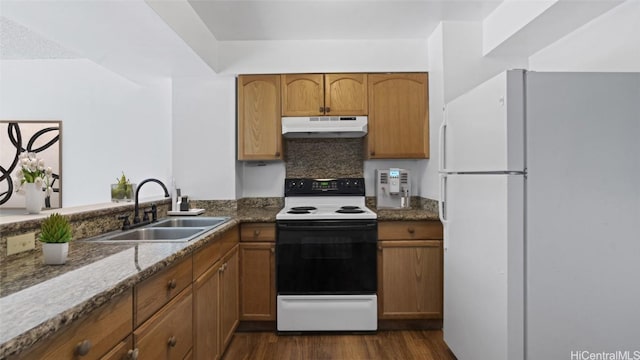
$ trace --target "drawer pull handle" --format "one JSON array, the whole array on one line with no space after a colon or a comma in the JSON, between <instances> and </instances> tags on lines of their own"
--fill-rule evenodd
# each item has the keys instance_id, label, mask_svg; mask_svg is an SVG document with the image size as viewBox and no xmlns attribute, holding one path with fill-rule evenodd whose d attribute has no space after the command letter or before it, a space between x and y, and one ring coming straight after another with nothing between
<instances>
[{"instance_id":1,"label":"drawer pull handle","mask_svg":"<svg viewBox=\"0 0 640 360\"><path fill-rule=\"evenodd\" d=\"M414 234L415 230L412 228L408 228L408 232L411 234Z\"/></svg>"},{"instance_id":2,"label":"drawer pull handle","mask_svg":"<svg viewBox=\"0 0 640 360\"><path fill-rule=\"evenodd\" d=\"M84 340L82 341L76 345L75 350L75 354L79 356L84 356L88 354L90 350L92 345L90 341L88 340Z\"/></svg>"},{"instance_id":3,"label":"drawer pull handle","mask_svg":"<svg viewBox=\"0 0 640 360\"><path fill-rule=\"evenodd\" d=\"M168 283L167 286L169 290L171 290L175 289L177 285L177 281L175 279L171 279Z\"/></svg>"},{"instance_id":4,"label":"drawer pull handle","mask_svg":"<svg viewBox=\"0 0 640 360\"><path fill-rule=\"evenodd\" d=\"M127 358L130 360L137 360L139 355L139 351L138 348L134 348L136 349L129 350L127 353Z\"/></svg>"},{"instance_id":5,"label":"drawer pull handle","mask_svg":"<svg viewBox=\"0 0 640 360\"><path fill-rule=\"evenodd\" d=\"M261 231L259 230L254 230L254 236L257 237L259 236Z\"/></svg>"},{"instance_id":6,"label":"drawer pull handle","mask_svg":"<svg viewBox=\"0 0 640 360\"><path fill-rule=\"evenodd\" d=\"M171 336L168 340L168 342L167 342L170 347L175 347L177 343L177 340L175 336Z\"/></svg>"}]
</instances>

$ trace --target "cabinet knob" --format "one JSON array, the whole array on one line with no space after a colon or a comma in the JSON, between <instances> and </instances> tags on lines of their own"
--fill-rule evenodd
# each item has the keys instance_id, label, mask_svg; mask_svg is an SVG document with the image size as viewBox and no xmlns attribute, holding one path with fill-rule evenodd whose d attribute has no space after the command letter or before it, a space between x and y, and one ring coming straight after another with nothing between
<instances>
[{"instance_id":1,"label":"cabinet knob","mask_svg":"<svg viewBox=\"0 0 640 360\"><path fill-rule=\"evenodd\" d=\"M254 236L257 237L260 235L261 231L259 230L254 230Z\"/></svg>"},{"instance_id":2,"label":"cabinet knob","mask_svg":"<svg viewBox=\"0 0 640 360\"><path fill-rule=\"evenodd\" d=\"M375 156L375 151L371 151L370 154L371 156Z\"/></svg>"},{"instance_id":3,"label":"cabinet knob","mask_svg":"<svg viewBox=\"0 0 640 360\"><path fill-rule=\"evenodd\" d=\"M322 107L319 107L319 111L320 113L324 113L324 107L320 106Z\"/></svg>"},{"instance_id":4,"label":"cabinet knob","mask_svg":"<svg viewBox=\"0 0 640 360\"><path fill-rule=\"evenodd\" d=\"M83 340L76 345L75 350L75 354L79 356L84 356L88 354L91 349L92 345L90 341L88 340Z\"/></svg>"},{"instance_id":5,"label":"cabinet knob","mask_svg":"<svg viewBox=\"0 0 640 360\"><path fill-rule=\"evenodd\" d=\"M330 111L330 107L326 107L325 109L326 113L329 113Z\"/></svg>"},{"instance_id":6,"label":"cabinet knob","mask_svg":"<svg viewBox=\"0 0 640 360\"><path fill-rule=\"evenodd\" d=\"M271 247L270 250L271 253L275 253L275 248L273 247Z\"/></svg>"},{"instance_id":7,"label":"cabinet knob","mask_svg":"<svg viewBox=\"0 0 640 360\"><path fill-rule=\"evenodd\" d=\"M175 289L177 285L177 281L175 279L171 279L168 283L167 286L169 290L171 290Z\"/></svg>"},{"instance_id":8,"label":"cabinet knob","mask_svg":"<svg viewBox=\"0 0 640 360\"><path fill-rule=\"evenodd\" d=\"M280 156L280 152L278 150L275 154L276 157L279 157Z\"/></svg>"},{"instance_id":9,"label":"cabinet knob","mask_svg":"<svg viewBox=\"0 0 640 360\"><path fill-rule=\"evenodd\" d=\"M177 343L177 340L175 336L171 336L168 340L167 342L168 346L173 347L175 347Z\"/></svg>"},{"instance_id":10,"label":"cabinet knob","mask_svg":"<svg viewBox=\"0 0 640 360\"><path fill-rule=\"evenodd\" d=\"M414 228L408 228L408 232L411 234L414 234L415 231Z\"/></svg>"},{"instance_id":11,"label":"cabinet knob","mask_svg":"<svg viewBox=\"0 0 640 360\"><path fill-rule=\"evenodd\" d=\"M382 246L379 246L377 247L378 251L382 251Z\"/></svg>"},{"instance_id":12,"label":"cabinet knob","mask_svg":"<svg viewBox=\"0 0 640 360\"><path fill-rule=\"evenodd\" d=\"M134 348L136 349L132 349L127 352L127 359L132 360L137 360L139 355L139 351L138 348Z\"/></svg>"}]
</instances>

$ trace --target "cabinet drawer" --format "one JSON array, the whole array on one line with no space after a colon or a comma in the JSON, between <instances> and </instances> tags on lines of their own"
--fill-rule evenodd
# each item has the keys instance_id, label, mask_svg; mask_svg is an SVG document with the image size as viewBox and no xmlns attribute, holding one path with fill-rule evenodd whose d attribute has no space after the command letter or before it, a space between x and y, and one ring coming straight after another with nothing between
<instances>
[{"instance_id":1,"label":"cabinet drawer","mask_svg":"<svg viewBox=\"0 0 640 360\"><path fill-rule=\"evenodd\" d=\"M275 242L275 238L276 230L274 223L247 223L241 225L240 241L245 242Z\"/></svg>"},{"instance_id":2,"label":"cabinet drawer","mask_svg":"<svg viewBox=\"0 0 640 360\"><path fill-rule=\"evenodd\" d=\"M443 232L441 223L437 221L381 221L378 225L378 240L396 240L419 239L443 239Z\"/></svg>"},{"instance_id":3,"label":"cabinet drawer","mask_svg":"<svg viewBox=\"0 0 640 360\"><path fill-rule=\"evenodd\" d=\"M144 324L134 331L134 338L135 346L138 350L141 359L183 359L191 349L193 344L192 311L192 295L191 286L177 296Z\"/></svg>"},{"instance_id":4,"label":"cabinet drawer","mask_svg":"<svg viewBox=\"0 0 640 360\"><path fill-rule=\"evenodd\" d=\"M137 355L137 350L134 350L133 346L133 341L132 334L118 344L108 353L101 358L101 360L121 360L128 359L133 360L135 355L134 356L134 351Z\"/></svg>"},{"instance_id":5,"label":"cabinet drawer","mask_svg":"<svg viewBox=\"0 0 640 360\"><path fill-rule=\"evenodd\" d=\"M164 270L139 284L135 288L136 302L135 300L136 319L135 323L137 327L150 317L154 313L181 291L192 283L192 259L190 256L176 265Z\"/></svg>"},{"instance_id":6,"label":"cabinet drawer","mask_svg":"<svg viewBox=\"0 0 640 360\"><path fill-rule=\"evenodd\" d=\"M97 309L84 319L74 324L69 328L59 332L52 338L37 346L27 353L19 354L17 358L26 359L72 359L79 358L84 351L83 359L99 359L122 341L132 330L132 291L128 290L124 295L111 301Z\"/></svg>"},{"instance_id":7,"label":"cabinet drawer","mask_svg":"<svg viewBox=\"0 0 640 360\"><path fill-rule=\"evenodd\" d=\"M200 276L211 266L219 260L227 252L231 249L239 242L238 227L233 227L219 236L219 238L213 240L206 246L194 254L194 278L198 278Z\"/></svg>"}]
</instances>

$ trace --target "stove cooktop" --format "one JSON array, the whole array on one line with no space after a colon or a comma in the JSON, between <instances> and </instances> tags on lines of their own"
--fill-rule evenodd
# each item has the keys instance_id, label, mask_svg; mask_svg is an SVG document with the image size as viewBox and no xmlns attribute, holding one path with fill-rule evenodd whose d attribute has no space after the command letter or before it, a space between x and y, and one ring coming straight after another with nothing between
<instances>
[{"instance_id":1,"label":"stove cooktop","mask_svg":"<svg viewBox=\"0 0 640 360\"><path fill-rule=\"evenodd\" d=\"M306 197L285 198L285 206L276 216L276 220L317 220L328 219L332 220L339 219L377 219L377 214L365 206L364 201L364 197L359 197L334 197L328 198Z\"/></svg>"},{"instance_id":2,"label":"stove cooktop","mask_svg":"<svg viewBox=\"0 0 640 360\"><path fill-rule=\"evenodd\" d=\"M285 206L276 216L276 220L318 220L327 219L331 220L340 219L377 219L377 214L365 206L365 190L363 178L346 178L324 179L298 178L286 178L284 186Z\"/></svg>"}]
</instances>

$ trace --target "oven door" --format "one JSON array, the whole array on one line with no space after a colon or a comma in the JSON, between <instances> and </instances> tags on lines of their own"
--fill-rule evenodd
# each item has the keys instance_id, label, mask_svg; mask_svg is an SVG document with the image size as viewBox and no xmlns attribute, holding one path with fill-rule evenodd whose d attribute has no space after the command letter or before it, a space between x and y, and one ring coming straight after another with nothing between
<instances>
[{"instance_id":1,"label":"oven door","mask_svg":"<svg viewBox=\"0 0 640 360\"><path fill-rule=\"evenodd\" d=\"M377 287L377 220L313 220L311 221L277 221L276 260L277 290L279 295L344 294L375 294Z\"/></svg>"}]
</instances>

